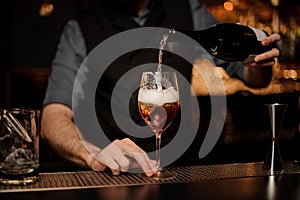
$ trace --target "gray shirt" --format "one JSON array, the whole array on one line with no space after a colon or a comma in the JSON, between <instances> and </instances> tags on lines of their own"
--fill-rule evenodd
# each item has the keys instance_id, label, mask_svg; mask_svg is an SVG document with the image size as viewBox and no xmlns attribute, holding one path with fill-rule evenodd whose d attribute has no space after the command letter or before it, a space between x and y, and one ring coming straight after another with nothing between
<instances>
[{"instance_id":1,"label":"gray shirt","mask_svg":"<svg viewBox=\"0 0 300 200\"><path fill-rule=\"evenodd\" d=\"M49 82L44 102L44 106L51 103L60 103L72 108L72 98L73 86L78 69L84 60L87 54L86 45L78 23L76 20L71 20L66 25L61 36L55 57L52 63L52 72L49 78ZM206 10L206 8L196 0L189 0L193 19L193 26L195 30L199 30L204 29L219 22ZM243 80L243 65L240 63L229 63L213 58L212 58L217 66L223 66L230 76L239 78L239 79ZM144 14L139 17L132 18L142 26L145 20L145 16L148 11L146 10Z\"/></svg>"}]
</instances>

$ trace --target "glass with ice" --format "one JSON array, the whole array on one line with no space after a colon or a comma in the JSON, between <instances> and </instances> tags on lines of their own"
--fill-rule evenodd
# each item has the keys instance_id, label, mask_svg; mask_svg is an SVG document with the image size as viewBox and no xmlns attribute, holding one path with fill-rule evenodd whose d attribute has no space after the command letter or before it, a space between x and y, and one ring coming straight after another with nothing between
<instances>
[{"instance_id":1,"label":"glass with ice","mask_svg":"<svg viewBox=\"0 0 300 200\"><path fill-rule=\"evenodd\" d=\"M138 107L141 115L143 119L152 130L156 137L156 164L158 169L158 173L153 176L154 179L165 179L174 178L177 173L168 171L160 167L160 152L161 138L162 134L169 126L175 118L180 107L179 94L177 79L175 72L143 72L140 87L138 95Z\"/></svg>"},{"instance_id":2,"label":"glass with ice","mask_svg":"<svg viewBox=\"0 0 300 200\"><path fill-rule=\"evenodd\" d=\"M0 183L8 185L12 184L15 185L24 185L36 182L38 180L39 158L39 142L40 120L40 111L36 110L28 109L2 109L0 117Z\"/></svg>"}]
</instances>

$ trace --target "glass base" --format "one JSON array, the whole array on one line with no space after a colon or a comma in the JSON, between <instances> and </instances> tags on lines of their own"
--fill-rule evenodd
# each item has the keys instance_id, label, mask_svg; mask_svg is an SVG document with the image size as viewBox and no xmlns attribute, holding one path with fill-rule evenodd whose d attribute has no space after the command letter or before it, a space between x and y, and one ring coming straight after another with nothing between
<instances>
[{"instance_id":1,"label":"glass base","mask_svg":"<svg viewBox=\"0 0 300 200\"><path fill-rule=\"evenodd\" d=\"M28 177L21 179L14 179L16 180L10 179L0 178L0 184L9 185L26 185L35 183L38 179L38 177L36 176L32 176L34 177Z\"/></svg>"},{"instance_id":2,"label":"glass base","mask_svg":"<svg viewBox=\"0 0 300 200\"><path fill-rule=\"evenodd\" d=\"M148 179L163 180L171 179L176 177L177 175L177 173L175 172L170 171L165 169L165 168L160 169L158 172L156 172L158 173L150 177L147 177L144 173L139 175L142 176L140 177Z\"/></svg>"},{"instance_id":3,"label":"glass base","mask_svg":"<svg viewBox=\"0 0 300 200\"><path fill-rule=\"evenodd\" d=\"M169 171L164 168L163 168L159 170L158 173L151 177L154 179L157 180L163 180L175 178L177 175L177 173L175 172Z\"/></svg>"},{"instance_id":4,"label":"glass base","mask_svg":"<svg viewBox=\"0 0 300 200\"><path fill-rule=\"evenodd\" d=\"M32 184L39 180L39 176L37 172L32 173L23 175L14 175L6 174L1 172L0 175L0 184L9 185L25 185Z\"/></svg>"}]
</instances>

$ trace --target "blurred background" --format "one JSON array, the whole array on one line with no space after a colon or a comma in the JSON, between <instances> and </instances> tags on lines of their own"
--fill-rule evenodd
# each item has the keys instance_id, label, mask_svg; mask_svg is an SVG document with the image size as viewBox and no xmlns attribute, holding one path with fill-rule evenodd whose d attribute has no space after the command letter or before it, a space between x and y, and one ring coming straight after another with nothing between
<instances>
[{"instance_id":1,"label":"blurred background","mask_svg":"<svg viewBox=\"0 0 300 200\"><path fill-rule=\"evenodd\" d=\"M24 91L25 95L14 97L15 93L16 82L26 81L21 74L33 74L31 79L39 79L35 81L40 81L39 87L44 88L45 84L42 79L47 77L52 60L64 25L67 21L72 18L79 12L87 8L87 1L81 0L29 0L23 1L12 0L8 1L3 1L0 10L0 74L0 106L18 106L18 101L23 100L23 106L36 107L41 106L40 102L43 97L38 92L33 96L30 95L37 91ZM300 26L300 1L288 0L210 0L200 0L216 18L222 22L238 22L242 24L251 26L263 29L270 33L273 32L280 33L282 37L282 41L278 44L282 54L279 60L279 64L274 67L274 75L276 79L272 83L272 87L261 93L275 93L296 92L300 91ZM22 70L18 68L27 68Z\"/></svg>"},{"instance_id":2,"label":"blurred background","mask_svg":"<svg viewBox=\"0 0 300 200\"><path fill-rule=\"evenodd\" d=\"M223 162L234 161L245 161L245 156L248 160L251 158L260 160L265 157L265 145L260 141L266 141L268 135L264 134L268 128L267 113L262 112L262 104L269 102L281 102L289 104L283 124L282 143L283 155L285 159L296 159L299 153L299 119L300 67L300 1L291 0L201 0L216 18L222 22L238 22L242 24L263 29L270 33L275 32L282 36L282 41L278 44L282 54L273 69L274 75L272 82L268 87L260 90L251 90L247 88L241 88L240 84L229 79L227 84L235 88L233 93L228 96L228 106L226 122L219 144L222 148L217 148L212 152L212 156L208 158L208 162L214 162L214 155L220 155L225 147L228 151L227 156L222 156ZM10 0L1 2L0 13L0 107L27 107L41 109L48 76L50 72L51 61L54 56L60 35L66 22L78 13L86 8L87 4L85 0ZM236 146L240 147L240 157L230 157L232 151L236 153ZM203 109L208 107L204 102Z\"/></svg>"},{"instance_id":3,"label":"blurred background","mask_svg":"<svg viewBox=\"0 0 300 200\"><path fill-rule=\"evenodd\" d=\"M1 106L18 106L19 97L13 97L14 93L12 89L16 88L15 82L23 77L19 73L31 74L37 73L32 79L42 79L49 74L49 70L44 68L50 67L64 24L78 13L86 8L87 4L85 0L29 0L23 1L12 0L8 1L3 1L0 12L0 68L1 72L0 83L0 92L1 90L0 103ZM300 1L286 0L230 0L226 1L222 0L200 0L216 18L222 22L235 22L263 29L270 33L273 32L280 33L282 37L282 41L278 44L282 53L278 65L274 66L274 75L277 79L272 82L272 93L293 92L300 92L300 86L299 80L300 76ZM25 98L27 102L23 99L23 106L40 106L41 97L38 92L34 97L28 94L20 97ZM45 87L45 84L41 81L40 87ZM26 70L18 69L15 68L26 68Z\"/></svg>"}]
</instances>

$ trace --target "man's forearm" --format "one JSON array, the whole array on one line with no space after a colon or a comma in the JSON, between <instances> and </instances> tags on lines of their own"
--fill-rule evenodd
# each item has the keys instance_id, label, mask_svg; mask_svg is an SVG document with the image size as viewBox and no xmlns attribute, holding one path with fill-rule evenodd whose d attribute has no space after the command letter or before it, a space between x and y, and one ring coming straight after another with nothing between
<instances>
[{"instance_id":1,"label":"man's forearm","mask_svg":"<svg viewBox=\"0 0 300 200\"><path fill-rule=\"evenodd\" d=\"M67 107L63 105L57 104L50 104L43 109L42 119L41 126L42 128L41 135L59 155L73 162L85 167L89 165L86 160L90 160L86 158L89 154L84 145L76 127L72 120L72 111Z\"/></svg>"}]
</instances>

